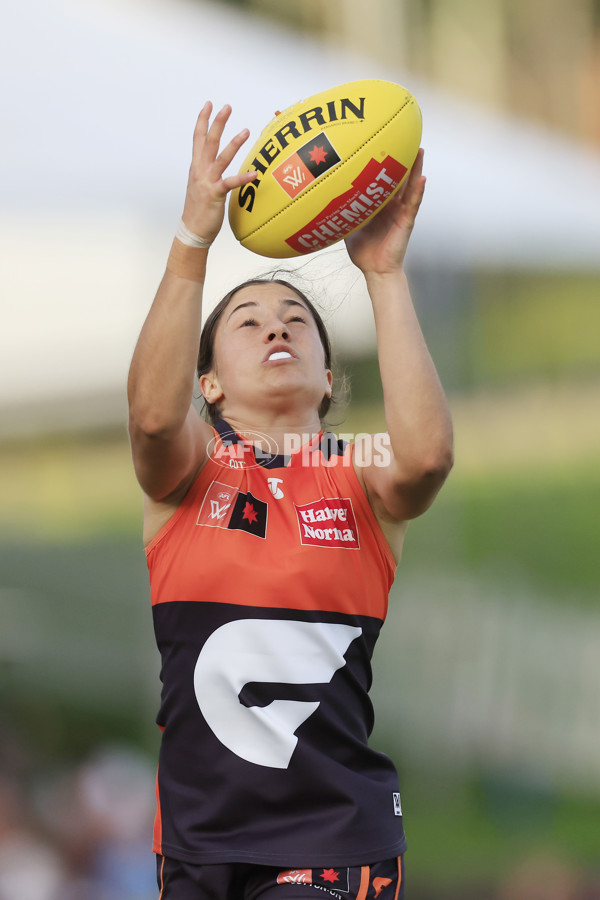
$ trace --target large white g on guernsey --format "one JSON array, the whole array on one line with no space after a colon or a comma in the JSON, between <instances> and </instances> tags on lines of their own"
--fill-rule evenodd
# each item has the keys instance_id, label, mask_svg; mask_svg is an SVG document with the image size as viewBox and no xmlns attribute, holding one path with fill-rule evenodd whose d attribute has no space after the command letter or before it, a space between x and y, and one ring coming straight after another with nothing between
<instances>
[{"instance_id":1,"label":"large white g on guernsey","mask_svg":"<svg viewBox=\"0 0 600 900\"><path fill-rule=\"evenodd\" d=\"M234 234L244 247L258 254L273 258L286 258L314 252L337 242L363 225L385 205L397 191L414 163L421 142L422 124L421 112L414 98L406 88L388 81L367 79L340 85L301 101L280 113L268 124L244 161L239 172L256 170L259 176L252 182L232 192L229 203L229 221Z\"/></svg>"},{"instance_id":2,"label":"large white g on guernsey","mask_svg":"<svg viewBox=\"0 0 600 900\"><path fill-rule=\"evenodd\" d=\"M207 723L220 742L238 756L254 764L286 769L298 742L295 732L319 707L320 701L301 701L275 699L265 707L247 707L240 703L239 697L245 685L252 682L295 684L329 684L334 674L346 664L344 656L350 645L362 632L360 628L344 624L282 620L244 619L226 623L210 635L200 653L194 670L194 690L199 707Z\"/></svg>"}]
</instances>

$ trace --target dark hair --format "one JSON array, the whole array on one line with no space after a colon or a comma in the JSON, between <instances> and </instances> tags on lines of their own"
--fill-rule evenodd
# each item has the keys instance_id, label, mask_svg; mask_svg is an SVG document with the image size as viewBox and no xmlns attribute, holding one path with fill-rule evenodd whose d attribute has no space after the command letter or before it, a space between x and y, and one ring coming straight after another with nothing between
<instances>
[{"instance_id":1,"label":"dark hair","mask_svg":"<svg viewBox=\"0 0 600 900\"><path fill-rule=\"evenodd\" d=\"M325 366L328 370L332 368L332 352L330 340L323 319L313 304L302 291L285 280L277 278L255 278L246 281L230 290L210 313L202 329L197 367L198 378L210 371L214 365L214 346L216 330L221 317L230 301L236 293L244 288L255 285L272 284L278 284L291 290L305 302L311 313L315 322L324 351ZM210 404L205 400L206 417L212 425L219 419L219 410L216 404ZM327 414L332 401L330 397L324 396L319 407L319 416L321 420Z\"/></svg>"}]
</instances>

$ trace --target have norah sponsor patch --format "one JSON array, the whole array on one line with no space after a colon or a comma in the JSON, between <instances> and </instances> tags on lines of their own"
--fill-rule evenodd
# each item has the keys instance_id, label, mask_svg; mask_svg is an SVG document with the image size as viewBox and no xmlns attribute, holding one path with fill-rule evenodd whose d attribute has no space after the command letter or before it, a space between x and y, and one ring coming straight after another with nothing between
<instances>
[{"instance_id":1,"label":"have norah sponsor patch","mask_svg":"<svg viewBox=\"0 0 600 900\"><path fill-rule=\"evenodd\" d=\"M331 548L360 549L358 530L351 499L336 497L323 499L299 506L295 505L300 533L301 544Z\"/></svg>"}]
</instances>

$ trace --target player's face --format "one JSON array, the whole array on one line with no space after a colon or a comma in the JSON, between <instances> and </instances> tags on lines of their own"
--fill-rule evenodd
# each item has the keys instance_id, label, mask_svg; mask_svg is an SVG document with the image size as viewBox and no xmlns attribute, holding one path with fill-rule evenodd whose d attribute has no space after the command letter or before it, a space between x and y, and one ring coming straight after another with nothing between
<instances>
[{"instance_id":1,"label":"player's face","mask_svg":"<svg viewBox=\"0 0 600 900\"><path fill-rule=\"evenodd\" d=\"M325 366L324 351L315 321L309 308L295 292L277 283L246 286L233 296L222 316L216 331L214 353L215 364L212 372L201 379L202 390L209 402L218 402L225 417L229 414L240 419L269 409L276 413L286 410L304 412L317 410L324 396L331 394L331 373Z\"/></svg>"}]
</instances>

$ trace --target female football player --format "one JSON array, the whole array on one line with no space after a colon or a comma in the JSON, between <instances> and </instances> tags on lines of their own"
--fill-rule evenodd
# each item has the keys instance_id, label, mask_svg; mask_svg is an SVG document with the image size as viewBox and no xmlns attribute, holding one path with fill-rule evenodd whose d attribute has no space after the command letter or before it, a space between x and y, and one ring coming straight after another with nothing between
<instances>
[{"instance_id":1,"label":"female football player","mask_svg":"<svg viewBox=\"0 0 600 900\"><path fill-rule=\"evenodd\" d=\"M130 432L135 471L145 496L144 534L157 642L162 656L162 701L158 722L163 731L157 781L157 811L154 839L161 900L315 899L317 889L339 898L395 900L403 895L404 834L398 777L390 760L367 744L373 721L369 697L373 648L386 614L388 596L408 522L428 509L453 465L451 424L445 398L413 308L404 270L406 248L424 192L421 151L402 189L370 222L345 239L351 262L363 273L373 307L387 431L346 444L321 429L333 389L329 341L321 318L307 296L284 280L253 280L232 290L210 315L200 340L203 285L211 245L222 227L227 193L252 181L256 174L224 175L249 133L244 129L221 150L222 133L232 110L227 105L214 118L208 102L199 115L182 219L163 278L136 347L129 376ZM192 403L196 372L209 416L201 419Z\"/></svg>"}]
</instances>

